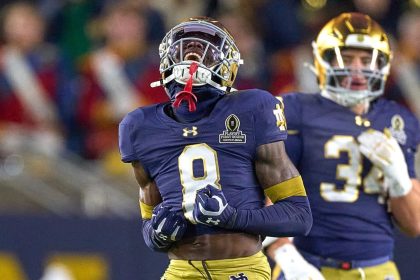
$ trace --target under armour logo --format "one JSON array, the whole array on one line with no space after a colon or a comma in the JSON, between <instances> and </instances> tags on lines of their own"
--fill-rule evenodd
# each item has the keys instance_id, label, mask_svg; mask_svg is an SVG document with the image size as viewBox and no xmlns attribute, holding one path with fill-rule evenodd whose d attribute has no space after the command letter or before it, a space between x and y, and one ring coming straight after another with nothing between
<instances>
[{"instance_id":1,"label":"under armour logo","mask_svg":"<svg viewBox=\"0 0 420 280\"><path fill-rule=\"evenodd\" d=\"M210 224L211 223L215 225L218 225L220 221L219 219L215 220L211 219L213 218L208 218L206 221L207 224Z\"/></svg>"},{"instance_id":2,"label":"under armour logo","mask_svg":"<svg viewBox=\"0 0 420 280\"><path fill-rule=\"evenodd\" d=\"M190 136L191 133L191 136L196 136L198 133L197 128L198 127L194 126L191 128L193 129L183 128L183 136L186 137Z\"/></svg>"},{"instance_id":3,"label":"under armour logo","mask_svg":"<svg viewBox=\"0 0 420 280\"><path fill-rule=\"evenodd\" d=\"M229 276L229 280L248 280L248 278L244 273L241 273L237 274L237 276Z\"/></svg>"},{"instance_id":4,"label":"under armour logo","mask_svg":"<svg viewBox=\"0 0 420 280\"><path fill-rule=\"evenodd\" d=\"M163 240L167 240L168 237L166 235L162 234L158 234L159 238Z\"/></svg>"}]
</instances>

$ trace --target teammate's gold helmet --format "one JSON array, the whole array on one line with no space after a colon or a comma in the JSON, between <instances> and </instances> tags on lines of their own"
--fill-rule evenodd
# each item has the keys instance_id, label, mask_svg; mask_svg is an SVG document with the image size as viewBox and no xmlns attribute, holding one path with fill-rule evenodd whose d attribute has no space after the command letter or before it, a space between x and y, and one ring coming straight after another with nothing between
<instances>
[{"instance_id":1,"label":"teammate's gold helmet","mask_svg":"<svg viewBox=\"0 0 420 280\"><path fill-rule=\"evenodd\" d=\"M381 26L367 15L358 13L344 13L329 21L322 29L313 44L315 71L317 75L322 95L330 99L343 106L351 106L363 102L370 101L383 94L386 79L389 73L392 54L387 36ZM342 81L345 77L349 77L354 70L344 65L342 55L343 49L362 49L368 51L372 57L368 67L360 71L367 81L367 89L359 90L354 90L348 87L344 87ZM331 65L334 59L337 65Z\"/></svg>"},{"instance_id":2,"label":"teammate's gold helmet","mask_svg":"<svg viewBox=\"0 0 420 280\"><path fill-rule=\"evenodd\" d=\"M177 83L186 84L189 78L189 67L193 62L198 63L198 69L193 76L193 86L197 86L209 84L223 91L229 91L236 77L239 66L242 62L241 56L232 36L224 26L219 22L213 19L206 17L195 17L188 20L177 25L170 30L163 39L159 47L161 80L158 84L165 86L174 79ZM194 47L194 44L199 44L201 47Z\"/></svg>"}]
</instances>

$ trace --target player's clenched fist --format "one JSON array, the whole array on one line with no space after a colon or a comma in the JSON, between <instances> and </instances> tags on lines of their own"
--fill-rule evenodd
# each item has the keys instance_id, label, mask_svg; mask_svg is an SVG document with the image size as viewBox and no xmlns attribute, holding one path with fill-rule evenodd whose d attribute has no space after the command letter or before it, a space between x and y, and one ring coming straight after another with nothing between
<instances>
[{"instance_id":1,"label":"player's clenched fist","mask_svg":"<svg viewBox=\"0 0 420 280\"><path fill-rule=\"evenodd\" d=\"M171 209L163 204L165 203L160 203L154 208L152 217L151 221L152 231L152 241L156 246L161 247L168 247L172 243L181 239L184 234L186 229L187 223L182 213L170 210Z\"/></svg>"},{"instance_id":2,"label":"player's clenched fist","mask_svg":"<svg viewBox=\"0 0 420 280\"><path fill-rule=\"evenodd\" d=\"M396 139L390 135L389 131L385 130L385 133L373 129L369 129L361 134L358 138L361 153L369 159L372 163L383 171L384 175L384 182L389 191L391 197L398 197L406 195L412 189L412 184L408 172L407 166L404 155Z\"/></svg>"},{"instance_id":3,"label":"player's clenched fist","mask_svg":"<svg viewBox=\"0 0 420 280\"><path fill-rule=\"evenodd\" d=\"M217 226L225 228L232 228L234 224L236 216L236 209L232 207L228 204L224 194L223 194L222 190L208 184L205 188L200 189L197 193L193 213L194 218L197 223L205 224L211 226Z\"/></svg>"}]
</instances>

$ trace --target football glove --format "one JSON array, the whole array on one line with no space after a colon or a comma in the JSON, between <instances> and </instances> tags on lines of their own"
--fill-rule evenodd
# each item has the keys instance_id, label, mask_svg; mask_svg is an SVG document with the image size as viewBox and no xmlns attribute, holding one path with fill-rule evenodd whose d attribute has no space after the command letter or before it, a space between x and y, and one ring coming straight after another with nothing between
<instances>
[{"instance_id":1,"label":"football glove","mask_svg":"<svg viewBox=\"0 0 420 280\"><path fill-rule=\"evenodd\" d=\"M311 264L306 261L296 249L292 244L285 244L275 250L274 255L275 261L280 267L284 275L286 280L325 280L320 271L315 267Z\"/></svg>"},{"instance_id":2,"label":"football glove","mask_svg":"<svg viewBox=\"0 0 420 280\"><path fill-rule=\"evenodd\" d=\"M384 184L386 189L389 189L389 193L390 197L398 197L403 196L409 193L412 187L411 180L409 176L407 166L404 155L396 139L392 137L388 129L383 133L376 130L370 129L360 134L358 138L360 151L366 157L376 166L381 169L384 174Z\"/></svg>"},{"instance_id":3,"label":"football glove","mask_svg":"<svg viewBox=\"0 0 420 280\"><path fill-rule=\"evenodd\" d=\"M165 248L169 247L172 243L181 239L185 232L187 226L187 222L181 213L175 211L171 211L169 207L165 206L162 202L154 208L151 220L152 231L151 234L151 240L154 245L159 248Z\"/></svg>"},{"instance_id":4,"label":"football glove","mask_svg":"<svg viewBox=\"0 0 420 280\"><path fill-rule=\"evenodd\" d=\"M236 218L236 209L230 206L227 202L222 190L208 184L206 187L199 190L196 195L196 199L193 212L194 220L198 223L206 224L210 226L216 226L232 229Z\"/></svg>"}]
</instances>

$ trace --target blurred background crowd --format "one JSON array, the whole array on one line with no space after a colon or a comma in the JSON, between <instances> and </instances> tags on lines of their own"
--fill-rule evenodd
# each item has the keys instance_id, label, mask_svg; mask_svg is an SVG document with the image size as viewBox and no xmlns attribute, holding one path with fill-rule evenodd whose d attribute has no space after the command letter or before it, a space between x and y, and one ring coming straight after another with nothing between
<instances>
[{"instance_id":1,"label":"blurred background crowd","mask_svg":"<svg viewBox=\"0 0 420 280\"><path fill-rule=\"evenodd\" d=\"M205 15L218 19L230 30L235 39L245 63L240 69L235 85L237 89L256 88L265 89L276 95L292 91L313 93L318 90L315 78L311 71L312 57L311 43L322 26L331 18L344 11L357 11L369 14L382 25L391 36L394 54L392 73L387 85L386 96L406 106L420 118L420 0L199 0L52 0L14 1L1 0L0 8L0 213L53 213L59 215L109 215L130 216L137 215L137 188L129 167L120 162L118 150L118 123L126 113L137 107L168 100L163 88L150 88L150 82L160 80L158 46L166 31L190 16Z\"/></svg>"}]
</instances>

